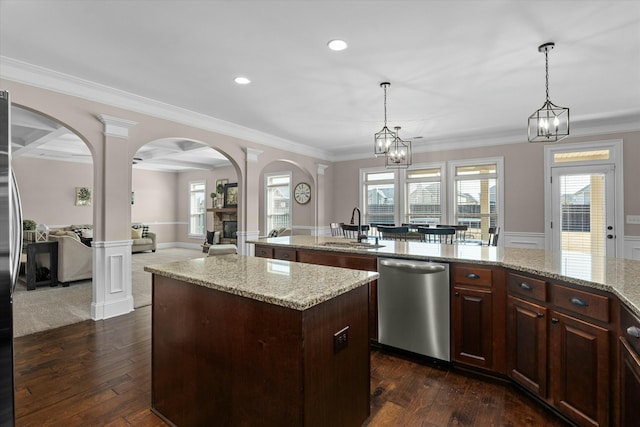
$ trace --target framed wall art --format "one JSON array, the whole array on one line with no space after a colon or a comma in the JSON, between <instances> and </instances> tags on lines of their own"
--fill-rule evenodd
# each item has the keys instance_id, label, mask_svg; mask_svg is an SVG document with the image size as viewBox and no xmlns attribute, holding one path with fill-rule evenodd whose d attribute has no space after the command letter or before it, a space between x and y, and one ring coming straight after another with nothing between
<instances>
[{"instance_id":1,"label":"framed wall art","mask_svg":"<svg viewBox=\"0 0 640 427\"><path fill-rule=\"evenodd\" d=\"M75 206L91 206L92 202L92 187L75 187Z\"/></svg>"},{"instance_id":2,"label":"framed wall art","mask_svg":"<svg viewBox=\"0 0 640 427\"><path fill-rule=\"evenodd\" d=\"M238 183L232 183L230 184L224 184L224 208L236 208L238 203Z\"/></svg>"}]
</instances>

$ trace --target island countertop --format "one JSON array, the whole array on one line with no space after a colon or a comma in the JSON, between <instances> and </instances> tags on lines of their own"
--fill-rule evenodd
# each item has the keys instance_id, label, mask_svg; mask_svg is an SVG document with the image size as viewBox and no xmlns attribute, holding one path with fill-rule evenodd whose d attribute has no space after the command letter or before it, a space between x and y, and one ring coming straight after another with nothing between
<instances>
[{"instance_id":1,"label":"island countertop","mask_svg":"<svg viewBox=\"0 0 640 427\"><path fill-rule=\"evenodd\" d=\"M372 281L378 277L378 273L277 260L234 255L208 257L163 264L144 266L145 271L197 285L301 311L305 310Z\"/></svg>"},{"instance_id":2,"label":"island countertop","mask_svg":"<svg viewBox=\"0 0 640 427\"><path fill-rule=\"evenodd\" d=\"M333 246L334 241L339 244L350 240L338 237L306 236L292 236L260 239L248 242L254 244L275 247L285 247L295 249L306 249L386 257L493 265L578 285L610 292L615 295L638 316L640 316L640 261L624 259L603 257L567 252L554 252L541 249L527 249L458 244L437 244L412 241L401 241L379 240L381 247L375 248L347 246Z\"/></svg>"}]
</instances>

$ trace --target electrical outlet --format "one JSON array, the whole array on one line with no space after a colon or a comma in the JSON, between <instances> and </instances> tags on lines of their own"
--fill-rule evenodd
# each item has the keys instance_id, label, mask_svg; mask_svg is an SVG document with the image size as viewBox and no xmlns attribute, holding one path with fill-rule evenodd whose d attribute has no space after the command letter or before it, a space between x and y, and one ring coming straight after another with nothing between
<instances>
[{"instance_id":1,"label":"electrical outlet","mask_svg":"<svg viewBox=\"0 0 640 427\"><path fill-rule=\"evenodd\" d=\"M348 344L348 334L349 326L346 327L339 331L334 333L333 337L334 349L334 354L345 348Z\"/></svg>"}]
</instances>

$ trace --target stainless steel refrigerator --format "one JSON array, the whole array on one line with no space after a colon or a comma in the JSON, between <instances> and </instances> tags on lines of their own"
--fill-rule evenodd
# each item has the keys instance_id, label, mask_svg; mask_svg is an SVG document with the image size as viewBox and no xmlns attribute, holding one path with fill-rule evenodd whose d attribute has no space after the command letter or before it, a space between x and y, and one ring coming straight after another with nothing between
<instances>
[{"instance_id":1,"label":"stainless steel refrigerator","mask_svg":"<svg viewBox=\"0 0 640 427\"><path fill-rule=\"evenodd\" d=\"M0 91L0 426L13 426L15 421L14 400L13 338L13 312L12 299L19 271L22 242L22 219L20 202L15 179L11 167L10 111L11 107L9 93L5 91Z\"/></svg>"}]
</instances>

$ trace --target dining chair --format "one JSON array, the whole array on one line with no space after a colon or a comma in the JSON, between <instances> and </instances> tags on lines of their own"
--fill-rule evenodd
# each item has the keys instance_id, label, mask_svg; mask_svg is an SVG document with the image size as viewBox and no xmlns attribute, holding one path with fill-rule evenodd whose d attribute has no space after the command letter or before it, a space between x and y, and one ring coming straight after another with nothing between
<instances>
[{"instance_id":1,"label":"dining chair","mask_svg":"<svg viewBox=\"0 0 640 427\"><path fill-rule=\"evenodd\" d=\"M456 230L455 237L456 241L462 242L466 241L466 233L468 229L468 225L446 225L438 224L440 225L436 225L436 227L441 228L452 228Z\"/></svg>"},{"instance_id":2,"label":"dining chair","mask_svg":"<svg viewBox=\"0 0 640 427\"><path fill-rule=\"evenodd\" d=\"M338 237L343 235L342 227L343 223L330 223L330 226L331 236Z\"/></svg>"},{"instance_id":3,"label":"dining chair","mask_svg":"<svg viewBox=\"0 0 640 427\"><path fill-rule=\"evenodd\" d=\"M389 240L396 240L407 241L407 233L409 232L409 228L406 226L392 226L378 225L377 229L380 234L382 239Z\"/></svg>"},{"instance_id":4,"label":"dining chair","mask_svg":"<svg viewBox=\"0 0 640 427\"><path fill-rule=\"evenodd\" d=\"M424 242L435 243L439 243L452 244L454 240L454 236L456 235L456 229L451 227L437 227L435 228L419 227L418 232L420 235L420 241Z\"/></svg>"},{"instance_id":5,"label":"dining chair","mask_svg":"<svg viewBox=\"0 0 640 427\"><path fill-rule=\"evenodd\" d=\"M342 235L347 238L357 238L358 236L358 225L352 224L341 224L342 231ZM370 226L365 224L360 226L361 230L362 233L366 235L368 233Z\"/></svg>"}]
</instances>

